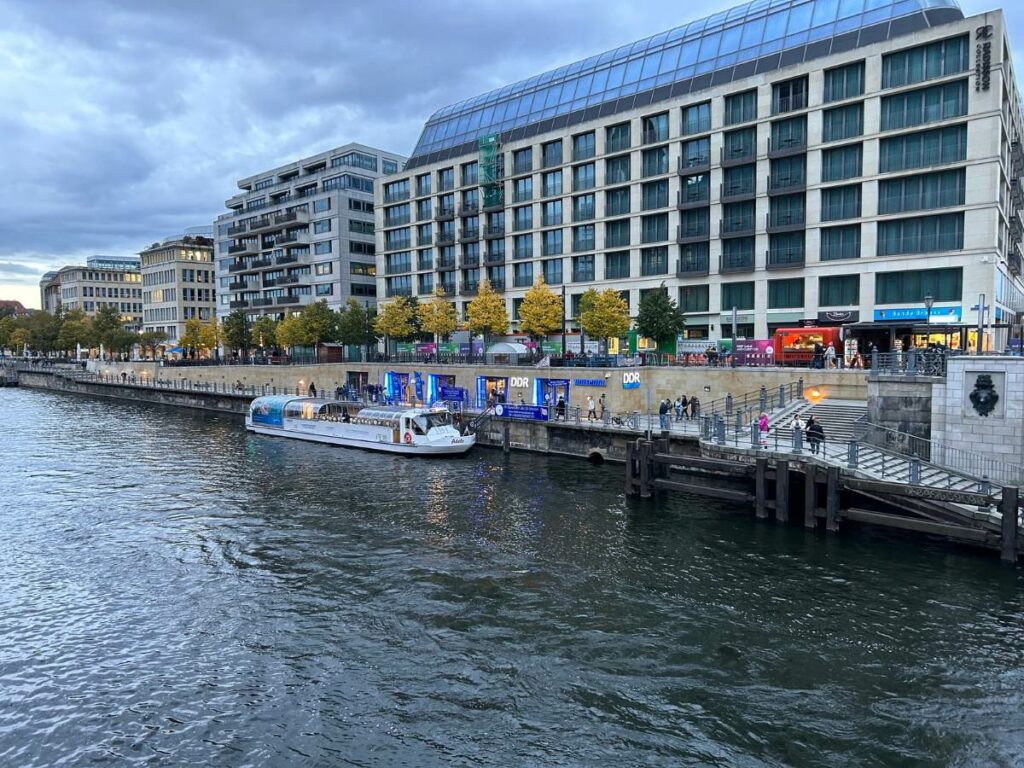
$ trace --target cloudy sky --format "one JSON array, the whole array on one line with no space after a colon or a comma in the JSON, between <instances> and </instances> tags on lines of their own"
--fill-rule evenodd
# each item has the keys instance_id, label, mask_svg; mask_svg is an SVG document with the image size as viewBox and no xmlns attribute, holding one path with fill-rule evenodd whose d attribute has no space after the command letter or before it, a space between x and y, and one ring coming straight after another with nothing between
<instances>
[{"instance_id":1,"label":"cloudy sky","mask_svg":"<svg viewBox=\"0 0 1024 768\"><path fill-rule=\"evenodd\" d=\"M669 0L538 0L461 2L457 0L309 0L305 2L202 0L111 2L103 0L0 0L0 175L6 186L0 197L0 296L39 306L38 280L43 272L96 254L131 255L150 243L189 227L212 223L241 177L354 140L405 154L411 151L425 118L438 107L666 29L736 4L735 0L709 0L688 6ZM1024 8L1016 1L1007 4L1012 40L1024 43ZM966 14L995 8L998 0L960 0Z\"/></svg>"}]
</instances>

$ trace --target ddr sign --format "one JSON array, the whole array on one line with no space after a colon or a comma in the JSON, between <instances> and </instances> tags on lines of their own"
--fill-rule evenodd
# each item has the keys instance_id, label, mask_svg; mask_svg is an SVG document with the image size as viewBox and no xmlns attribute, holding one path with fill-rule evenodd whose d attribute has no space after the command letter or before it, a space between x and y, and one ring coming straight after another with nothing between
<instances>
[{"instance_id":1,"label":"ddr sign","mask_svg":"<svg viewBox=\"0 0 1024 768\"><path fill-rule=\"evenodd\" d=\"M641 379L640 371L632 371L630 372L624 372L622 376L622 385L624 389L634 389L639 388Z\"/></svg>"}]
</instances>

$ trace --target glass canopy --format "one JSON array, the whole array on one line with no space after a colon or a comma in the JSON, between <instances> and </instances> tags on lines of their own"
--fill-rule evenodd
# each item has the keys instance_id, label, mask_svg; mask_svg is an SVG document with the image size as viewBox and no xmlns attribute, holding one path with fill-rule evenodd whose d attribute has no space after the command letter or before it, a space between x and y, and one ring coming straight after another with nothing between
<instances>
[{"instance_id":1,"label":"glass canopy","mask_svg":"<svg viewBox=\"0 0 1024 768\"><path fill-rule=\"evenodd\" d=\"M950 9L963 18L956 0L756 0L656 35L443 108L430 117L413 152L412 158L465 144L485 135L499 133L740 64L811 43L931 9Z\"/></svg>"}]
</instances>

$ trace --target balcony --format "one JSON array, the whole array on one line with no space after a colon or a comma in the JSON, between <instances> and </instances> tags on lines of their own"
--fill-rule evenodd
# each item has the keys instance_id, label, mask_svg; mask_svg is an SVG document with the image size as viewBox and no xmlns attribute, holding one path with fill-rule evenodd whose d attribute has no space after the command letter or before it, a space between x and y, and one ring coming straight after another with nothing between
<instances>
[{"instance_id":1,"label":"balcony","mask_svg":"<svg viewBox=\"0 0 1024 768\"><path fill-rule=\"evenodd\" d=\"M273 261L269 258L262 258L253 260L249 264L249 269L260 269L267 268L273 266Z\"/></svg>"},{"instance_id":2,"label":"balcony","mask_svg":"<svg viewBox=\"0 0 1024 768\"><path fill-rule=\"evenodd\" d=\"M500 251L498 252L487 252L484 256L484 263L487 265L497 265L504 264L505 260L505 251Z\"/></svg>"},{"instance_id":3,"label":"balcony","mask_svg":"<svg viewBox=\"0 0 1024 768\"><path fill-rule=\"evenodd\" d=\"M642 142L644 145L665 142L669 140L668 130L651 129L643 130L642 137Z\"/></svg>"},{"instance_id":4,"label":"balcony","mask_svg":"<svg viewBox=\"0 0 1024 768\"><path fill-rule=\"evenodd\" d=\"M439 232L436 236L436 244L439 246L453 244L455 241L455 236L454 232Z\"/></svg>"},{"instance_id":5,"label":"balcony","mask_svg":"<svg viewBox=\"0 0 1024 768\"><path fill-rule=\"evenodd\" d=\"M411 262L407 261L400 261L402 262L390 263L386 263L385 270L385 275L405 274L411 272L412 270Z\"/></svg>"},{"instance_id":6,"label":"balcony","mask_svg":"<svg viewBox=\"0 0 1024 768\"><path fill-rule=\"evenodd\" d=\"M721 152L721 165L724 167L730 167L750 163L756 161L756 146L740 146L730 148L722 147Z\"/></svg>"},{"instance_id":7,"label":"balcony","mask_svg":"<svg viewBox=\"0 0 1024 768\"><path fill-rule=\"evenodd\" d=\"M479 213L479 202L470 202L468 203L464 203L459 206L459 215L465 217L475 215Z\"/></svg>"},{"instance_id":8,"label":"balcony","mask_svg":"<svg viewBox=\"0 0 1024 768\"><path fill-rule=\"evenodd\" d=\"M475 282L461 282L459 291L460 295L477 295L479 288L479 283L474 281Z\"/></svg>"},{"instance_id":9,"label":"balcony","mask_svg":"<svg viewBox=\"0 0 1024 768\"><path fill-rule=\"evenodd\" d=\"M797 191L802 190L806 188L806 181L805 177L776 177L768 176L768 195L786 194Z\"/></svg>"},{"instance_id":10,"label":"balcony","mask_svg":"<svg viewBox=\"0 0 1024 768\"><path fill-rule=\"evenodd\" d=\"M478 268L480 265L480 257L477 255L472 255L470 256L462 255L459 261L460 267L465 269Z\"/></svg>"},{"instance_id":11,"label":"balcony","mask_svg":"<svg viewBox=\"0 0 1024 768\"><path fill-rule=\"evenodd\" d=\"M235 291L246 290L249 284L245 281L236 281L229 283L228 288L231 291Z\"/></svg>"},{"instance_id":12,"label":"balcony","mask_svg":"<svg viewBox=\"0 0 1024 768\"><path fill-rule=\"evenodd\" d=\"M292 232L282 235L275 236L273 239L274 246L284 246L307 245L310 243L310 237L308 231L302 232Z\"/></svg>"},{"instance_id":13,"label":"balcony","mask_svg":"<svg viewBox=\"0 0 1024 768\"><path fill-rule=\"evenodd\" d=\"M449 297L453 297L456 293L456 287L454 283L442 283L437 287L442 296Z\"/></svg>"},{"instance_id":14,"label":"balcony","mask_svg":"<svg viewBox=\"0 0 1024 768\"><path fill-rule=\"evenodd\" d=\"M259 248L257 243L253 242L231 244L228 249L228 254L235 255L254 254L258 252Z\"/></svg>"},{"instance_id":15,"label":"balcony","mask_svg":"<svg viewBox=\"0 0 1024 768\"><path fill-rule=\"evenodd\" d=\"M485 212L494 212L504 210L505 206L504 196L503 192L498 196L497 200L491 203L485 203L482 209Z\"/></svg>"},{"instance_id":16,"label":"balcony","mask_svg":"<svg viewBox=\"0 0 1024 768\"><path fill-rule=\"evenodd\" d=\"M1024 207L1024 189L1022 187L1020 178L1012 177L1009 182L1010 194L1010 198L1014 206L1019 209Z\"/></svg>"},{"instance_id":17,"label":"balcony","mask_svg":"<svg viewBox=\"0 0 1024 768\"><path fill-rule=\"evenodd\" d=\"M720 187L720 201L724 203L755 199L756 195L756 191L753 184L722 184Z\"/></svg>"},{"instance_id":18,"label":"balcony","mask_svg":"<svg viewBox=\"0 0 1024 768\"><path fill-rule=\"evenodd\" d=\"M560 214L543 215L541 225L543 227L563 226L563 216Z\"/></svg>"},{"instance_id":19,"label":"balcony","mask_svg":"<svg viewBox=\"0 0 1024 768\"><path fill-rule=\"evenodd\" d=\"M494 239L504 237L505 233L505 225L487 225L484 229L484 239Z\"/></svg>"},{"instance_id":20,"label":"balcony","mask_svg":"<svg viewBox=\"0 0 1024 768\"><path fill-rule=\"evenodd\" d=\"M806 137L790 137L777 142L769 137L768 158L773 159L800 154L807 150Z\"/></svg>"},{"instance_id":21,"label":"balcony","mask_svg":"<svg viewBox=\"0 0 1024 768\"><path fill-rule=\"evenodd\" d=\"M249 307L249 302L245 300L232 300L229 304L229 309L241 309Z\"/></svg>"},{"instance_id":22,"label":"balcony","mask_svg":"<svg viewBox=\"0 0 1024 768\"><path fill-rule=\"evenodd\" d=\"M434 269L434 264L432 259L426 259L420 258L417 263L417 271L425 271Z\"/></svg>"},{"instance_id":23,"label":"balcony","mask_svg":"<svg viewBox=\"0 0 1024 768\"><path fill-rule=\"evenodd\" d=\"M709 205L709 192L706 187L693 190L681 190L677 192L677 209L682 210L690 209Z\"/></svg>"},{"instance_id":24,"label":"balcony","mask_svg":"<svg viewBox=\"0 0 1024 768\"><path fill-rule=\"evenodd\" d=\"M284 275L280 276L274 280L274 285L279 286L299 283L300 279L298 275Z\"/></svg>"},{"instance_id":25,"label":"balcony","mask_svg":"<svg viewBox=\"0 0 1024 768\"><path fill-rule=\"evenodd\" d=\"M433 238L432 234L418 233L416 238L417 246L422 247L429 247L433 242Z\"/></svg>"},{"instance_id":26,"label":"balcony","mask_svg":"<svg viewBox=\"0 0 1024 768\"><path fill-rule=\"evenodd\" d=\"M521 248L514 249L513 254L513 260L520 260L529 259L533 258L534 253L532 247L528 248L519 249Z\"/></svg>"},{"instance_id":27,"label":"balcony","mask_svg":"<svg viewBox=\"0 0 1024 768\"><path fill-rule=\"evenodd\" d=\"M1019 177L1024 175L1024 148L1020 140L1011 142L1011 167L1013 177Z\"/></svg>"},{"instance_id":28,"label":"balcony","mask_svg":"<svg viewBox=\"0 0 1024 768\"><path fill-rule=\"evenodd\" d=\"M720 259L719 273L726 274L746 273L753 272L755 267L754 262L753 252L748 253L727 255L723 253Z\"/></svg>"},{"instance_id":29,"label":"balcony","mask_svg":"<svg viewBox=\"0 0 1024 768\"><path fill-rule=\"evenodd\" d=\"M388 288L386 293L388 298L399 297L412 297L412 286L403 286L401 287Z\"/></svg>"},{"instance_id":30,"label":"balcony","mask_svg":"<svg viewBox=\"0 0 1024 768\"><path fill-rule=\"evenodd\" d=\"M513 167L513 175L520 175L532 173L533 169L532 157L528 161L515 161Z\"/></svg>"},{"instance_id":31,"label":"balcony","mask_svg":"<svg viewBox=\"0 0 1024 768\"><path fill-rule=\"evenodd\" d=\"M709 273L709 259L707 254L679 258L677 261L677 268L676 273L677 277L688 277L707 276Z\"/></svg>"},{"instance_id":32,"label":"balcony","mask_svg":"<svg viewBox=\"0 0 1024 768\"><path fill-rule=\"evenodd\" d=\"M766 227L769 234L797 231L805 228L806 224L806 218L803 211L790 213L773 215L770 213L766 215Z\"/></svg>"},{"instance_id":33,"label":"balcony","mask_svg":"<svg viewBox=\"0 0 1024 768\"><path fill-rule=\"evenodd\" d=\"M411 223L411 214L404 214L404 215L387 218L385 218L383 225L385 229L406 226Z\"/></svg>"},{"instance_id":34,"label":"balcony","mask_svg":"<svg viewBox=\"0 0 1024 768\"><path fill-rule=\"evenodd\" d=\"M519 288L531 288L534 283L532 275L517 275L514 276L514 287Z\"/></svg>"},{"instance_id":35,"label":"balcony","mask_svg":"<svg viewBox=\"0 0 1024 768\"><path fill-rule=\"evenodd\" d=\"M1022 226L1019 214L1015 214L1009 217L1008 226L1011 239L1014 243L1019 243L1022 238Z\"/></svg>"},{"instance_id":36,"label":"balcony","mask_svg":"<svg viewBox=\"0 0 1024 768\"><path fill-rule=\"evenodd\" d=\"M494 291L498 292L504 292L506 284L504 278L496 278L489 280L491 286Z\"/></svg>"},{"instance_id":37,"label":"balcony","mask_svg":"<svg viewBox=\"0 0 1024 768\"><path fill-rule=\"evenodd\" d=\"M686 175L706 172L710 170L710 157L701 155L694 157L682 157L678 158L677 171L679 175Z\"/></svg>"},{"instance_id":38,"label":"balcony","mask_svg":"<svg viewBox=\"0 0 1024 768\"><path fill-rule=\"evenodd\" d=\"M248 267L248 263L236 261L229 264L228 268L228 272L231 273L240 272L246 270Z\"/></svg>"},{"instance_id":39,"label":"balcony","mask_svg":"<svg viewBox=\"0 0 1024 768\"><path fill-rule=\"evenodd\" d=\"M437 271L451 271L456 269L456 260L453 258L439 258L437 262Z\"/></svg>"},{"instance_id":40,"label":"balcony","mask_svg":"<svg viewBox=\"0 0 1024 768\"><path fill-rule=\"evenodd\" d=\"M300 303L301 296L281 296L276 298L276 305L296 305Z\"/></svg>"},{"instance_id":41,"label":"balcony","mask_svg":"<svg viewBox=\"0 0 1024 768\"><path fill-rule=\"evenodd\" d=\"M455 208L452 206L447 206L445 207L439 207L435 216L435 221L447 221L455 219Z\"/></svg>"},{"instance_id":42,"label":"balcony","mask_svg":"<svg viewBox=\"0 0 1024 768\"><path fill-rule=\"evenodd\" d=\"M769 250L766 254L766 269L771 270L776 270L802 268L805 263L805 254L803 250L779 250L773 251Z\"/></svg>"},{"instance_id":43,"label":"balcony","mask_svg":"<svg viewBox=\"0 0 1024 768\"><path fill-rule=\"evenodd\" d=\"M748 217L726 218L720 221L720 237L723 239L735 237L748 237L753 235L755 231L753 216Z\"/></svg>"},{"instance_id":44,"label":"balcony","mask_svg":"<svg viewBox=\"0 0 1024 768\"><path fill-rule=\"evenodd\" d=\"M1020 248L1018 245L1014 244L1011 248L1008 254L1007 263L1008 268L1011 273L1016 276L1020 276L1022 271L1022 256Z\"/></svg>"},{"instance_id":45,"label":"balcony","mask_svg":"<svg viewBox=\"0 0 1024 768\"><path fill-rule=\"evenodd\" d=\"M686 244L704 241L709 239L709 233L707 228L703 226L697 226L677 225L677 233L676 242L680 244Z\"/></svg>"},{"instance_id":46,"label":"balcony","mask_svg":"<svg viewBox=\"0 0 1024 768\"><path fill-rule=\"evenodd\" d=\"M806 108L808 100L806 92L797 92L787 96L777 96L773 98L772 107L772 114L775 115L794 111Z\"/></svg>"},{"instance_id":47,"label":"balcony","mask_svg":"<svg viewBox=\"0 0 1024 768\"><path fill-rule=\"evenodd\" d=\"M228 237L235 237L239 235L244 234L247 230L247 226L243 223L240 223L229 226L226 232Z\"/></svg>"},{"instance_id":48,"label":"balcony","mask_svg":"<svg viewBox=\"0 0 1024 768\"><path fill-rule=\"evenodd\" d=\"M479 228L463 228L460 232L459 242L464 243L468 243L480 241L480 232Z\"/></svg>"},{"instance_id":49,"label":"balcony","mask_svg":"<svg viewBox=\"0 0 1024 768\"><path fill-rule=\"evenodd\" d=\"M289 253L278 257L275 260L275 264L279 266L286 265L298 262L298 256Z\"/></svg>"},{"instance_id":50,"label":"balcony","mask_svg":"<svg viewBox=\"0 0 1024 768\"><path fill-rule=\"evenodd\" d=\"M251 306L256 307L261 307L272 306L274 303L274 297L261 297L251 300Z\"/></svg>"},{"instance_id":51,"label":"balcony","mask_svg":"<svg viewBox=\"0 0 1024 768\"><path fill-rule=\"evenodd\" d=\"M631 145L631 137L628 135L608 139L606 143L605 152L608 153L612 153L630 149Z\"/></svg>"},{"instance_id":52,"label":"balcony","mask_svg":"<svg viewBox=\"0 0 1024 768\"><path fill-rule=\"evenodd\" d=\"M410 199L411 195L411 191L407 189L401 191L385 193L383 197L383 203L387 204L405 201Z\"/></svg>"}]
</instances>

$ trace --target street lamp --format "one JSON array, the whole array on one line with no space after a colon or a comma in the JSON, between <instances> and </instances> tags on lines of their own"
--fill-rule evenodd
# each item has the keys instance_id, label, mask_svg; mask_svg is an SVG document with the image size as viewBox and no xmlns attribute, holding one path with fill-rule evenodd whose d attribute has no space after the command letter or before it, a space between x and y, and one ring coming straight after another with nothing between
<instances>
[{"instance_id":1,"label":"street lamp","mask_svg":"<svg viewBox=\"0 0 1024 768\"><path fill-rule=\"evenodd\" d=\"M926 323L930 324L930 320L932 311L932 308L934 304L934 300L933 295L929 294L925 295L923 300L927 311L927 318Z\"/></svg>"}]
</instances>

